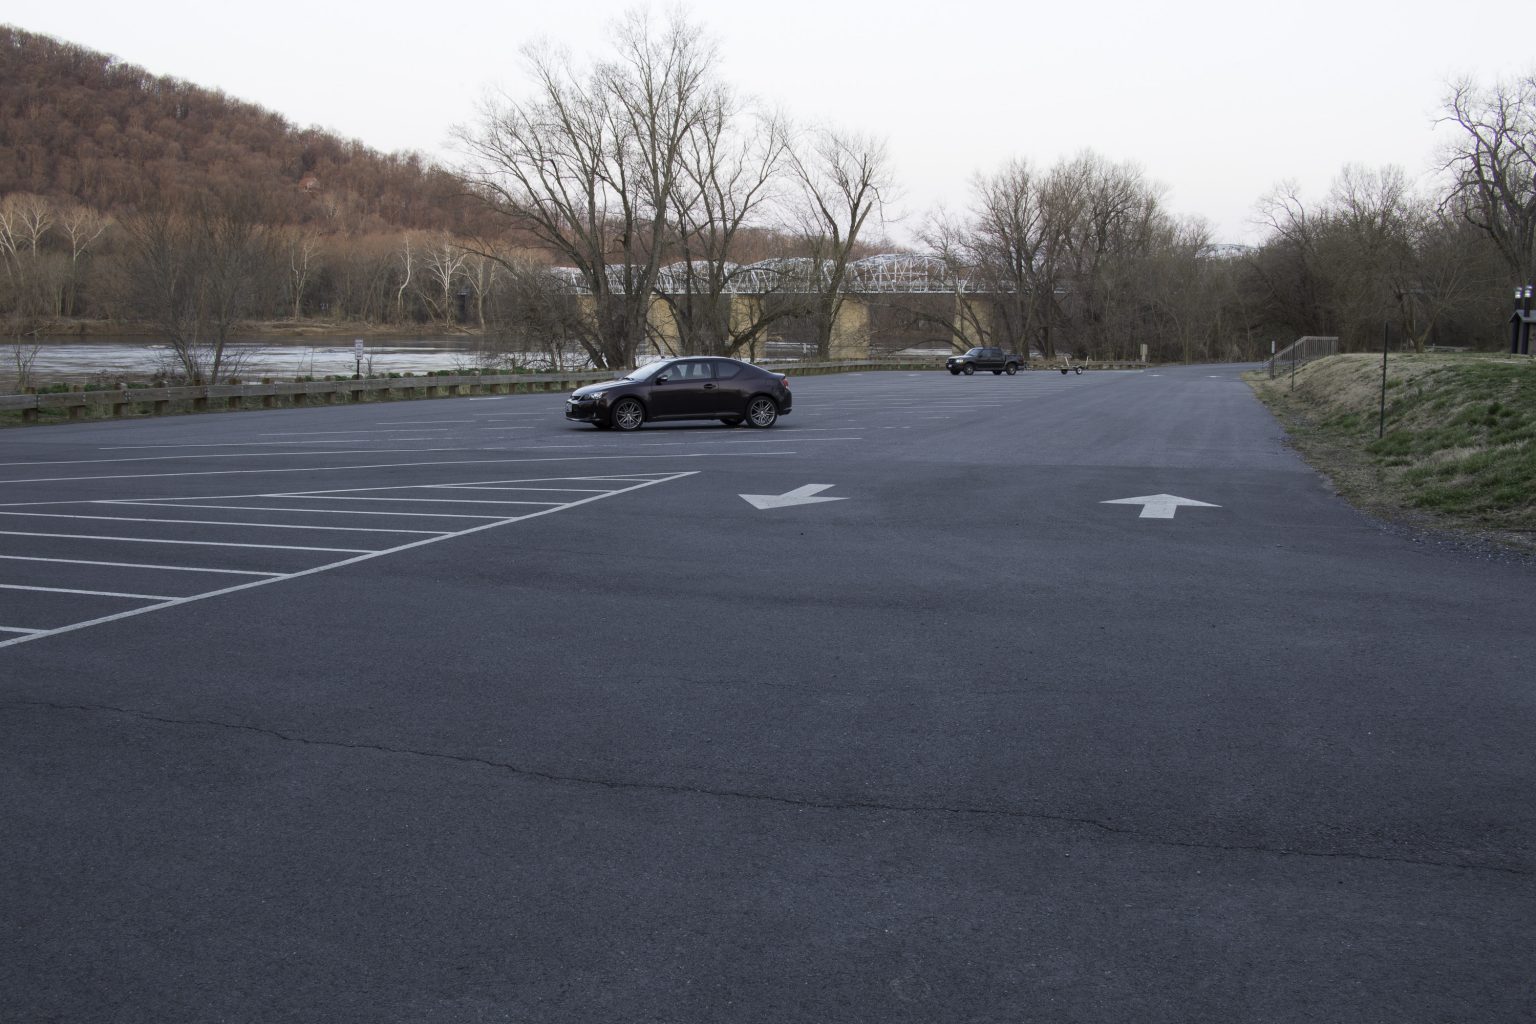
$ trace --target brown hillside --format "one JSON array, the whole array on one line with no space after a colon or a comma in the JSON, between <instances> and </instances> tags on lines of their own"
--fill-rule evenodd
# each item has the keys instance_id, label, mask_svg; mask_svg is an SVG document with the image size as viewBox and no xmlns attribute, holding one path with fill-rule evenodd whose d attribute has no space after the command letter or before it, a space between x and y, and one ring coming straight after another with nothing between
<instances>
[{"instance_id":1,"label":"brown hillside","mask_svg":"<svg viewBox=\"0 0 1536 1024\"><path fill-rule=\"evenodd\" d=\"M109 214L142 207L164 197L234 185L269 192L285 221L353 232L386 229L469 231L474 210L457 202L458 184L453 175L412 153L385 154L317 129L298 129L274 112L183 81L154 75L112 56L9 26L0 26L0 195L15 191L70 198Z\"/></svg>"}]
</instances>

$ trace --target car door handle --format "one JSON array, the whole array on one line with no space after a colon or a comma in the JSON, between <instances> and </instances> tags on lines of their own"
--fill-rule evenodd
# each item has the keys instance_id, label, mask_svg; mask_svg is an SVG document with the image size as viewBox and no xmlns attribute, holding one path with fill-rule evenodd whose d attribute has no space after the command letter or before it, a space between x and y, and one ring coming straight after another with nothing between
<instances>
[{"instance_id":1,"label":"car door handle","mask_svg":"<svg viewBox=\"0 0 1536 1024\"><path fill-rule=\"evenodd\" d=\"M703 384L703 388L707 390L716 389L717 385L711 383Z\"/></svg>"}]
</instances>

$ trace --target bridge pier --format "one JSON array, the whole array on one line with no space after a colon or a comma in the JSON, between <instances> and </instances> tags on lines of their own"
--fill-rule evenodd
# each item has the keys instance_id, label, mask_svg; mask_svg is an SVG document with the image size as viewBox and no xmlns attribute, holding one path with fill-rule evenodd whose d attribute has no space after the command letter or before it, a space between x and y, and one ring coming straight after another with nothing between
<instances>
[{"instance_id":1,"label":"bridge pier","mask_svg":"<svg viewBox=\"0 0 1536 1024\"><path fill-rule=\"evenodd\" d=\"M967 348L990 345L993 337L993 329L991 313L988 307L973 301L971 297L965 294L957 294L955 300L954 327L960 348Z\"/></svg>"},{"instance_id":2,"label":"bridge pier","mask_svg":"<svg viewBox=\"0 0 1536 1024\"><path fill-rule=\"evenodd\" d=\"M846 294L839 306L832 326L828 357L834 360L858 360L870 358L871 312L869 303L864 299Z\"/></svg>"}]
</instances>

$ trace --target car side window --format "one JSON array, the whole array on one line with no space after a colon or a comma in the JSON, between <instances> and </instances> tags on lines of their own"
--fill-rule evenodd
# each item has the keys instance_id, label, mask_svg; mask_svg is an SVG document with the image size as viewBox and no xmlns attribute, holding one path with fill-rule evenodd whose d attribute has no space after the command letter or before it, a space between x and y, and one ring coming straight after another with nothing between
<instances>
[{"instance_id":1,"label":"car side window","mask_svg":"<svg viewBox=\"0 0 1536 1024\"><path fill-rule=\"evenodd\" d=\"M739 364L726 361L721 360L717 361L711 361L715 379L728 379L735 376L740 368Z\"/></svg>"},{"instance_id":2,"label":"car side window","mask_svg":"<svg viewBox=\"0 0 1536 1024\"><path fill-rule=\"evenodd\" d=\"M708 380L713 376L709 364L703 361L690 361L680 365L680 378L692 381Z\"/></svg>"}]
</instances>

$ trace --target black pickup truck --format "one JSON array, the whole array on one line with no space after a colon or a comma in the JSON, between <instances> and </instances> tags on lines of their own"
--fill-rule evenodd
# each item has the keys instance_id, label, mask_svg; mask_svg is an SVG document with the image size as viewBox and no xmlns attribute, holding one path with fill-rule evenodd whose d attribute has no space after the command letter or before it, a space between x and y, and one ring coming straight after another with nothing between
<instances>
[{"instance_id":1,"label":"black pickup truck","mask_svg":"<svg viewBox=\"0 0 1536 1024\"><path fill-rule=\"evenodd\" d=\"M969 375L973 374L979 369L992 371L994 375L1005 373L1012 375L1024 364L1024 360L1016 354L1006 353L1002 348L982 347L975 347L962 354L949 357L946 361L946 367L952 375L964 374Z\"/></svg>"}]
</instances>

